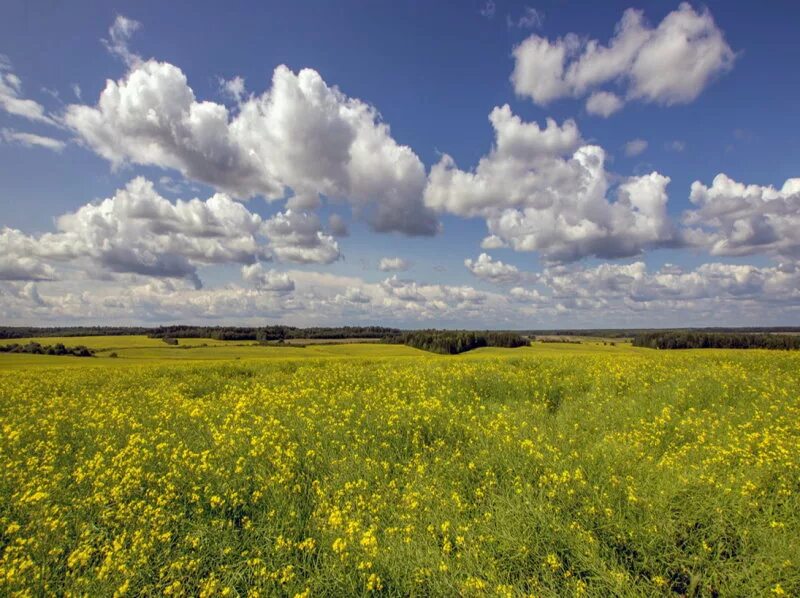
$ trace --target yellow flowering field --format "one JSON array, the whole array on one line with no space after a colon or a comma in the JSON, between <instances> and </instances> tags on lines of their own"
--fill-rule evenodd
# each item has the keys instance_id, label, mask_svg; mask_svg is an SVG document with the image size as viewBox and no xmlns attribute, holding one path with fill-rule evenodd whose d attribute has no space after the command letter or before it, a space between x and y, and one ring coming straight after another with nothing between
<instances>
[{"instance_id":1,"label":"yellow flowering field","mask_svg":"<svg viewBox=\"0 0 800 598\"><path fill-rule=\"evenodd\" d=\"M800 355L757 351L490 351L460 357L413 356L374 358L362 347L357 357L137 365L4 369L0 378L0 595L335 596L365 595L436 596L758 596L800 595Z\"/></svg>"}]
</instances>

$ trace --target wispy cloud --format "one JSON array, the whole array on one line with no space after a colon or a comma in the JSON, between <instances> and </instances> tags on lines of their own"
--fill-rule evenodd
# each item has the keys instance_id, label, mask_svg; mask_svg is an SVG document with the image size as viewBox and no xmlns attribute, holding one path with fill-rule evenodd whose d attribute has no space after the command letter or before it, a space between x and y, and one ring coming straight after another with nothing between
<instances>
[{"instance_id":1,"label":"wispy cloud","mask_svg":"<svg viewBox=\"0 0 800 598\"><path fill-rule=\"evenodd\" d=\"M492 19L495 15L496 11L496 3L492 0L487 0L486 2L479 11L482 16L488 19Z\"/></svg>"},{"instance_id":2,"label":"wispy cloud","mask_svg":"<svg viewBox=\"0 0 800 598\"><path fill-rule=\"evenodd\" d=\"M509 29L513 28L524 29L541 29L544 21L544 13L532 7L525 6L522 15L515 19L514 19L508 14L506 18L507 25Z\"/></svg>"},{"instance_id":3,"label":"wispy cloud","mask_svg":"<svg viewBox=\"0 0 800 598\"><path fill-rule=\"evenodd\" d=\"M141 61L141 58L136 54L130 51L128 44L134 32L141 28L141 23L135 20L121 15L117 15L116 19L109 29L109 38L101 40L109 52L123 60L127 65L131 66Z\"/></svg>"},{"instance_id":4,"label":"wispy cloud","mask_svg":"<svg viewBox=\"0 0 800 598\"><path fill-rule=\"evenodd\" d=\"M2 130L2 137L5 142L10 143L14 143L28 147L41 147L55 151L60 152L65 148L66 143L60 140L45 136L25 132L21 132L6 128Z\"/></svg>"}]
</instances>

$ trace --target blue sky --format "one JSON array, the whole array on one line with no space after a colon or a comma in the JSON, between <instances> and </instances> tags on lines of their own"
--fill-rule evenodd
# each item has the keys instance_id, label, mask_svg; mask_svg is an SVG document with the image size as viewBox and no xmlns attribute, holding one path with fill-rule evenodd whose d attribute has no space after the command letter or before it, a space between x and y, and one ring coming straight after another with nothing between
<instances>
[{"instance_id":1,"label":"blue sky","mask_svg":"<svg viewBox=\"0 0 800 598\"><path fill-rule=\"evenodd\" d=\"M7 2L0 32L6 102L0 104L0 239L0 316L4 322L280 321L297 324L371 322L413 326L525 327L797 323L800 243L798 186L784 182L798 176L800 47L794 42L800 11L794 3L711 2L707 4L590 2L399 2L205 3ZM287 86L299 85L301 69L312 69L340 111L351 101L371 113L347 124L364 136L386 125L383 156L371 151L356 165L329 114L291 112L291 127L264 118L236 125L247 104L274 98L273 73L282 64ZM223 148L209 138L212 125L178 141L165 139L187 118L171 111L180 75L196 101L225 107L232 141ZM238 219L201 231L193 215L171 213L164 205L197 197L203 202L218 193L258 221L254 229L237 233ZM57 218L114 197L138 176L153 182L128 191L140 201L162 206L146 223L119 200L106 206L115 216L101 228L87 210L66 222ZM120 105L147 102L150 83L164 95L151 113L162 129L145 131ZM599 76L597 53L616 41L629 43L608 75ZM588 175L573 152L600 147L606 161L600 175ZM611 92L622 106L606 116L588 108L590 97ZM107 78L116 82L127 99L111 110L101 107ZM489 114L508 104L506 145L496 136ZM566 51L560 76L538 49ZM558 149L544 149L546 119L553 119ZM336 234L328 220L332 213L344 219L349 235ZM302 185L317 201L286 202ZM238 77L245 83L238 99L223 86ZM378 268L381 258L402 258L398 271ZM443 179L433 174L445 154L453 158ZM580 189L602 178L605 190L582 195ZM141 86L125 85L139 71L153 75ZM329 160L344 170L317 172ZM702 187L690 203L690 189L696 180ZM240 173L258 182L233 183ZM156 82L155 64L168 65ZM618 190L630 189L632 205ZM636 24L625 31L625 14ZM491 231L497 242L481 243Z\"/></svg>"}]
</instances>

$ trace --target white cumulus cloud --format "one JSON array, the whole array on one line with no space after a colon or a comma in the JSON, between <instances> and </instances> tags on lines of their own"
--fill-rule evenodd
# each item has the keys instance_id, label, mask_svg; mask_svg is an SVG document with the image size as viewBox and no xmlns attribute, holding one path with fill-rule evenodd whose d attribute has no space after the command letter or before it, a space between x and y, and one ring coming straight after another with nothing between
<instances>
[{"instance_id":1,"label":"white cumulus cloud","mask_svg":"<svg viewBox=\"0 0 800 598\"><path fill-rule=\"evenodd\" d=\"M610 178L605 168L605 151L599 146L584 144L574 122L567 120L560 126L550 119L544 129L535 123L525 123L505 106L493 110L489 118L495 130L495 143L490 153L482 158L473 171L460 170L447 153L431 170L424 200L434 209L468 217L479 216L485 218L490 234L488 243L495 246L504 243L519 251L538 251L546 261L571 261L590 256L611 258L635 255L648 248L669 245L675 241L675 232L666 210L669 178L656 172L641 176L624 178L616 188L614 200L609 198Z\"/></svg>"},{"instance_id":2,"label":"white cumulus cloud","mask_svg":"<svg viewBox=\"0 0 800 598\"><path fill-rule=\"evenodd\" d=\"M381 271L387 272L392 271L406 271L409 267L409 263L405 259L398 257L385 257L380 260L378 268Z\"/></svg>"},{"instance_id":3,"label":"white cumulus cloud","mask_svg":"<svg viewBox=\"0 0 800 598\"><path fill-rule=\"evenodd\" d=\"M481 244L481 248L486 249L495 249L502 248L507 246L505 242L501 238L496 235L488 235L482 239Z\"/></svg>"},{"instance_id":4,"label":"white cumulus cloud","mask_svg":"<svg viewBox=\"0 0 800 598\"><path fill-rule=\"evenodd\" d=\"M40 257L36 255L35 250L36 242L19 230L4 227L0 232L0 280L24 281L51 280L56 278L56 273L53 267L48 264Z\"/></svg>"},{"instance_id":5,"label":"white cumulus cloud","mask_svg":"<svg viewBox=\"0 0 800 598\"><path fill-rule=\"evenodd\" d=\"M599 91L591 94L586 103L586 109L588 113L597 116L608 117L617 112L624 106L624 101L614 93L606 91Z\"/></svg>"},{"instance_id":6,"label":"white cumulus cloud","mask_svg":"<svg viewBox=\"0 0 800 598\"><path fill-rule=\"evenodd\" d=\"M218 193L204 200L198 199L170 201L157 193L153 183L138 176L108 199L84 205L77 210L60 216L56 221L56 231L32 236L10 228L0 230L0 247L4 256L0 266L0 280L46 280L56 278L58 268L66 267L91 278L101 278L116 274L131 274L157 278L186 279L201 287L198 269L203 266L233 264L248 266L262 260L302 263L330 263L341 256L334 238L323 232L317 214L287 210L265 220L225 194ZM251 277L259 270L251 270Z\"/></svg>"},{"instance_id":7,"label":"white cumulus cloud","mask_svg":"<svg viewBox=\"0 0 800 598\"><path fill-rule=\"evenodd\" d=\"M257 288L266 291L281 293L288 293L294 291L296 285L286 272L279 272L273 269L265 270L260 262L253 264L242 266L241 273L244 280L252 284Z\"/></svg>"},{"instance_id":8,"label":"white cumulus cloud","mask_svg":"<svg viewBox=\"0 0 800 598\"><path fill-rule=\"evenodd\" d=\"M683 3L670 13L655 27L648 25L641 10L627 9L616 27L614 35L606 46L596 39L585 39L574 33L552 40L533 34L514 49L515 64L511 79L517 95L529 97L541 106L563 97L581 97L594 91L587 103L588 113L607 116L620 109L624 101L636 100L667 105L692 102L714 78L732 68L735 55L708 10L696 11L687 3ZM606 85L615 87L618 93L597 89Z\"/></svg>"},{"instance_id":9,"label":"white cumulus cloud","mask_svg":"<svg viewBox=\"0 0 800 598\"><path fill-rule=\"evenodd\" d=\"M284 212L279 213L264 222L263 228L265 235L269 240L269 247L273 255L281 261L300 263L317 263L328 264L339 259L341 256L338 244L332 236L324 232L319 218L316 213L289 209Z\"/></svg>"},{"instance_id":10,"label":"white cumulus cloud","mask_svg":"<svg viewBox=\"0 0 800 598\"><path fill-rule=\"evenodd\" d=\"M633 139L625 144L624 149L626 156L630 157L634 157L640 155L646 150L648 146L648 141L641 139Z\"/></svg>"},{"instance_id":11,"label":"white cumulus cloud","mask_svg":"<svg viewBox=\"0 0 800 598\"><path fill-rule=\"evenodd\" d=\"M499 260L495 260L486 253L481 253L476 260L469 259L465 259L464 263L468 270L476 277L495 283L514 283L519 281L522 276L517 267L511 264L506 264Z\"/></svg>"},{"instance_id":12,"label":"white cumulus cloud","mask_svg":"<svg viewBox=\"0 0 800 598\"><path fill-rule=\"evenodd\" d=\"M412 149L396 142L375 108L326 84L318 72L306 68L296 73L281 65L274 70L271 88L260 95L252 95L242 102L234 117L223 104L198 99L181 70L172 64L152 60L132 62L130 71L119 81L108 80L95 106L74 104L66 108L64 120L86 145L117 167L129 162L177 170L186 178L208 184L241 200L260 194L268 200L284 199L289 188L308 208L320 194L350 203L355 213L365 217L375 231L397 231L411 235L429 235L438 232L436 217L421 201L426 179L424 166ZM242 85L233 85L231 92L244 91Z\"/></svg>"},{"instance_id":13,"label":"white cumulus cloud","mask_svg":"<svg viewBox=\"0 0 800 598\"><path fill-rule=\"evenodd\" d=\"M744 255L762 253L800 258L800 178L787 179L780 189L770 186L748 185L735 181L723 173L714 178L710 188L697 180L692 184L690 198L695 207L684 214L683 223L689 230L684 234L691 244L707 248L714 255Z\"/></svg>"}]
</instances>

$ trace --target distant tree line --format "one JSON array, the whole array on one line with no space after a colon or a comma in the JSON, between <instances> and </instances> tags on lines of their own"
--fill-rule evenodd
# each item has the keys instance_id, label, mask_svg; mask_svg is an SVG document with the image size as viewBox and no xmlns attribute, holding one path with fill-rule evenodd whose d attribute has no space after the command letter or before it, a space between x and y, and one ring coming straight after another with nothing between
<instances>
[{"instance_id":1,"label":"distant tree line","mask_svg":"<svg viewBox=\"0 0 800 598\"><path fill-rule=\"evenodd\" d=\"M484 332L468 331L433 330L421 330L390 335L381 340L385 342L401 344L436 353L445 354L457 354L481 347L499 347L512 348L529 345L529 341L517 333L485 331Z\"/></svg>"},{"instance_id":2,"label":"distant tree line","mask_svg":"<svg viewBox=\"0 0 800 598\"><path fill-rule=\"evenodd\" d=\"M259 327L223 327L189 326L174 325L176 326L164 326L147 330L146 335L155 338L208 338L227 341L273 341L291 339L336 339L359 338L379 338L391 334L400 333L399 329L375 326L314 327L306 328L278 325Z\"/></svg>"},{"instance_id":3,"label":"distant tree line","mask_svg":"<svg viewBox=\"0 0 800 598\"><path fill-rule=\"evenodd\" d=\"M153 338L210 338L218 340L258 340L380 338L386 335L400 333L400 329L388 327L374 326L312 327L307 328L279 325L254 327L171 325L156 327L119 327L115 326L69 327L0 327L0 339L12 339L38 337L114 336L123 336L144 335Z\"/></svg>"},{"instance_id":4,"label":"distant tree line","mask_svg":"<svg viewBox=\"0 0 800 598\"><path fill-rule=\"evenodd\" d=\"M633 340L633 346L661 349L719 348L728 349L749 349L754 348L792 350L800 349L800 336L784 334L727 333L684 331L664 331L662 332L653 332L636 335Z\"/></svg>"},{"instance_id":5,"label":"distant tree line","mask_svg":"<svg viewBox=\"0 0 800 598\"><path fill-rule=\"evenodd\" d=\"M13 339L37 337L66 337L89 336L117 336L148 335L153 328L136 327L93 326L91 327L0 327L0 339Z\"/></svg>"},{"instance_id":6,"label":"distant tree line","mask_svg":"<svg viewBox=\"0 0 800 598\"><path fill-rule=\"evenodd\" d=\"M25 344L14 343L6 345L0 345L0 352L5 353L21 353L51 355L66 355L80 357L93 357L94 351L84 346L68 347L61 343L57 343L52 345L42 345L37 342L30 342Z\"/></svg>"},{"instance_id":7,"label":"distant tree line","mask_svg":"<svg viewBox=\"0 0 800 598\"><path fill-rule=\"evenodd\" d=\"M153 338L171 339L184 338L209 338L218 340L233 341L252 341L256 339L258 329L253 327L218 327L171 325L173 326L164 326L148 330L147 335Z\"/></svg>"},{"instance_id":8,"label":"distant tree line","mask_svg":"<svg viewBox=\"0 0 800 598\"><path fill-rule=\"evenodd\" d=\"M641 334L654 333L688 332L711 333L800 333L800 327L783 326L785 327L712 327L690 328L656 329L652 328L608 329L601 328L593 329L564 329L542 330L522 330L518 333L528 336L576 336L608 338L631 338Z\"/></svg>"},{"instance_id":9,"label":"distant tree line","mask_svg":"<svg viewBox=\"0 0 800 598\"><path fill-rule=\"evenodd\" d=\"M15 339L37 337L115 336L145 335L155 338L210 338L219 340L260 341L272 341L296 339L388 338L406 334L422 333L429 334L430 330L404 331L396 328L372 326L314 327L307 328L279 325L272 325L252 327L171 325L156 327L86 326L64 327L0 327L0 339ZM569 329L510 331L517 336L590 336L606 338L628 338L649 334L685 334L689 333L710 334L800 333L800 327L754 327L732 328L715 327L709 328L657 329ZM465 331L441 331L456 334Z\"/></svg>"}]
</instances>

